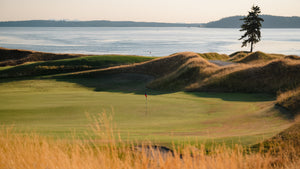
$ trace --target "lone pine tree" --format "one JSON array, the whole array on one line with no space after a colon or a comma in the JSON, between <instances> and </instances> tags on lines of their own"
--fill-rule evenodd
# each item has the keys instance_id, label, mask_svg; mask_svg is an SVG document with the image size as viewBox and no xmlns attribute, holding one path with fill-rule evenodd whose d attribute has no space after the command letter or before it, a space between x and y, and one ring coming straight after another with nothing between
<instances>
[{"instance_id":1,"label":"lone pine tree","mask_svg":"<svg viewBox=\"0 0 300 169\"><path fill-rule=\"evenodd\" d=\"M250 52L254 51L253 50L253 45L257 43L261 40L261 34L260 29L262 25L261 22L265 21L258 15L261 13L260 7L256 6L253 6L251 10L252 11L249 11L247 16L241 19L242 20L244 21L244 24L241 25L241 27L240 31L247 31L241 37L239 40L245 39L244 40L242 43L242 47L246 47L248 43L249 44L251 45Z\"/></svg>"}]
</instances>

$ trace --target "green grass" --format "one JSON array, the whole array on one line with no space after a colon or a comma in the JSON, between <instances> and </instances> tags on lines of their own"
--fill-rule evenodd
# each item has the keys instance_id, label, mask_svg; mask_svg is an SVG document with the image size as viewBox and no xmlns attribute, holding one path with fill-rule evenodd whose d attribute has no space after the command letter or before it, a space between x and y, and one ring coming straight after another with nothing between
<instances>
[{"instance_id":1,"label":"green grass","mask_svg":"<svg viewBox=\"0 0 300 169\"><path fill-rule=\"evenodd\" d=\"M233 142L242 142L242 144L251 144L260 141L264 138L268 138L286 128L291 124L289 120L280 115L279 110L273 108L275 97L263 94L221 93L199 93L195 92L191 93L184 92L168 93L162 93L155 91L148 90L148 100L146 105L143 86L147 83L142 80L137 83L135 78L135 85L128 85L133 83L130 78L121 79L116 75L109 78L89 79L60 79L56 80L52 79L42 79L5 82L0 83L0 124L8 125L12 124L15 125L15 129L24 132L30 132L34 131L43 135L50 136L66 137L70 136L72 132L76 131L77 135L84 138L84 133L89 132L89 125L92 121L87 118L87 114L93 116L103 112L112 113L116 131L119 132L122 138L132 140L151 140L155 143L171 144L172 141L193 140L203 141L212 140L219 142L223 141L229 144ZM111 87L112 83L116 86Z\"/></svg>"},{"instance_id":2,"label":"green grass","mask_svg":"<svg viewBox=\"0 0 300 169\"><path fill-rule=\"evenodd\" d=\"M0 67L0 71L8 69L14 67L12 66L7 66L3 67Z\"/></svg>"},{"instance_id":3,"label":"green grass","mask_svg":"<svg viewBox=\"0 0 300 169\"><path fill-rule=\"evenodd\" d=\"M44 75L48 75L62 73L73 72L85 70L104 68L121 65L128 64L132 64L146 61L156 58L154 57L137 56L125 55L101 55L97 56L88 56L76 58L51 61L39 62L10 67L8 68L0 68L0 77L18 77Z\"/></svg>"}]
</instances>

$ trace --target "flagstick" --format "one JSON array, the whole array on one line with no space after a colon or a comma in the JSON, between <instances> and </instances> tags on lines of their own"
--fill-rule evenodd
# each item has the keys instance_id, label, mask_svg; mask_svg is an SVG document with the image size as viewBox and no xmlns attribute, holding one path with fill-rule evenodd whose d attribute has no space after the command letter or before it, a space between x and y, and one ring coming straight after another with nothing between
<instances>
[{"instance_id":1,"label":"flagstick","mask_svg":"<svg viewBox=\"0 0 300 169\"><path fill-rule=\"evenodd\" d=\"M145 103L146 107L146 111L145 115L147 116L148 115L148 111L147 100L147 96L146 98L146 102Z\"/></svg>"}]
</instances>

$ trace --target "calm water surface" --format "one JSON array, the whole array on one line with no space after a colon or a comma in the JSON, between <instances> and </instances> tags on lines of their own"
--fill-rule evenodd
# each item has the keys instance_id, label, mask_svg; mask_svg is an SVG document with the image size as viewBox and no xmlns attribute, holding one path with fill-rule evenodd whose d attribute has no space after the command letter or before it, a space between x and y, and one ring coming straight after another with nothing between
<instances>
[{"instance_id":1,"label":"calm water surface","mask_svg":"<svg viewBox=\"0 0 300 169\"><path fill-rule=\"evenodd\" d=\"M0 46L10 48L26 49L39 51L59 53L105 54L128 54L152 56L165 56L173 53L185 51L190 51L202 53L207 52L215 52L229 54L241 50L250 50L247 48L241 48L241 41L238 40L242 33L237 29L201 28L123 28L115 27L111 28L105 27L0 27ZM300 55L300 29L262 29L262 41L256 45L255 50L259 50L264 52L271 53L293 54Z\"/></svg>"}]
</instances>

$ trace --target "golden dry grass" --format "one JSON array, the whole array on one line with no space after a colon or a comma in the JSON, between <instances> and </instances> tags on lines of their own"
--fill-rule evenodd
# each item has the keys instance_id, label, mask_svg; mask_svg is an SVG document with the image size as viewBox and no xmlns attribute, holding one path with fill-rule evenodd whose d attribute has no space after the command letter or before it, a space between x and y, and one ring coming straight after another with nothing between
<instances>
[{"instance_id":1,"label":"golden dry grass","mask_svg":"<svg viewBox=\"0 0 300 169\"><path fill-rule=\"evenodd\" d=\"M283 58L289 59L300 60L300 57L296 55L288 55Z\"/></svg>"},{"instance_id":2,"label":"golden dry grass","mask_svg":"<svg viewBox=\"0 0 300 169\"><path fill-rule=\"evenodd\" d=\"M295 88L300 84L300 62L296 60L284 59L277 59L279 60L270 61L266 63L254 64L239 64L231 66L222 67L216 71L212 76L202 81L196 83L190 86L188 90L209 91L246 92L256 92L275 93L281 90L283 91Z\"/></svg>"},{"instance_id":3,"label":"golden dry grass","mask_svg":"<svg viewBox=\"0 0 300 169\"><path fill-rule=\"evenodd\" d=\"M300 86L296 88L279 94L277 97L277 104L281 106L286 108L286 109L290 110L293 115L296 115L300 113Z\"/></svg>"},{"instance_id":4,"label":"golden dry grass","mask_svg":"<svg viewBox=\"0 0 300 169\"><path fill-rule=\"evenodd\" d=\"M73 75L81 75L86 76L84 75L93 76L101 75L104 73L109 73L107 74L116 73L137 73L151 75L157 77L161 77L166 75L175 71L179 68L189 60L196 57L201 57L197 54L192 52L183 52L181 53L177 53L169 56L157 58L152 60L140 63L134 63L136 64L117 66L111 67L104 69L98 69L73 73Z\"/></svg>"},{"instance_id":5,"label":"golden dry grass","mask_svg":"<svg viewBox=\"0 0 300 169\"><path fill-rule=\"evenodd\" d=\"M252 63L250 64L256 63L260 63L267 62L271 60L283 58L284 56L285 55L273 54L268 54L258 51L253 53L248 54L243 57L238 58L240 59L235 60L236 62L241 63L248 63L246 64Z\"/></svg>"},{"instance_id":6,"label":"golden dry grass","mask_svg":"<svg viewBox=\"0 0 300 169\"><path fill-rule=\"evenodd\" d=\"M229 59L229 56L225 54L221 54L212 52L210 53L199 53L200 56L205 59L210 60L222 60L224 61Z\"/></svg>"},{"instance_id":7,"label":"golden dry grass","mask_svg":"<svg viewBox=\"0 0 300 169\"><path fill-rule=\"evenodd\" d=\"M13 66L31 62L42 61L55 60L73 58L85 56L81 54L59 54L40 52L28 50L14 49L9 49L0 47L0 56L1 54L0 61L0 66Z\"/></svg>"},{"instance_id":8,"label":"golden dry grass","mask_svg":"<svg viewBox=\"0 0 300 169\"><path fill-rule=\"evenodd\" d=\"M242 52L236 52L230 55L230 59L229 57L228 61L232 61L235 62L242 58L246 57L247 56L249 52L244 52L240 51Z\"/></svg>"},{"instance_id":9,"label":"golden dry grass","mask_svg":"<svg viewBox=\"0 0 300 169\"><path fill-rule=\"evenodd\" d=\"M181 52L165 57L154 59L146 62L106 68L107 69L96 69L87 71L77 72L70 74L72 76L97 77L106 74L133 73L149 75L154 77L154 80L147 85L148 88L170 91L184 90L193 91L205 91L240 92L256 92L275 93L279 90L287 90L295 88L300 83L299 74L300 60L284 59L274 59L282 56L273 54L270 61L269 55L263 62L259 62L255 64L248 64L242 63L224 66L218 66L201 57L199 54L191 52ZM257 52L250 55L259 55L263 52ZM258 61L254 59L253 61Z\"/></svg>"},{"instance_id":10,"label":"golden dry grass","mask_svg":"<svg viewBox=\"0 0 300 169\"><path fill-rule=\"evenodd\" d=\"M152 88L163 90L179 90L183 89L190 84L210 76L219 66L216 65L207 61L197 54L195 53L181 53L184 55L189 58L183 64L174 71L166 75L156 79L148 84L147 87Z\"/></svg>"},{"instance_id":11,"label":"golden dry grass","mask_svg":"<svg viewBox=\"0 0 300 169\"><path fill-rule=\"evenodd\" d=\"M58 168L67 169L96 169L100 168L129 169L196 169L258 169L285 168L296 169L300 163L298 154L290 153L288 157L286 151L277 151L275 155L272 148L266 152L262 151L255 152L239 145L234 145L232 149L222 145L217 145L212 148L208 149L203 145L194 145L186 144L181 146L173 147L173 151L163 151L155 146L151 146L151 143L145 141L140 147L133 144L122 140L113 136L112 125L110 122L110 117L104 113L95 118L95 123L91 126L98 137L87 139L89 140L81 140L74 138L71 140L58 140L47 138L34 134L20 134L13 130L13 128L2 126L0 130L0 168L27 169L54 169Z\"/></svg>"}]
</instances>

